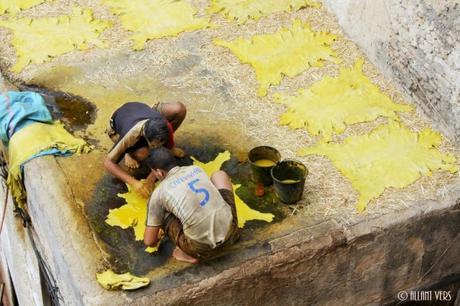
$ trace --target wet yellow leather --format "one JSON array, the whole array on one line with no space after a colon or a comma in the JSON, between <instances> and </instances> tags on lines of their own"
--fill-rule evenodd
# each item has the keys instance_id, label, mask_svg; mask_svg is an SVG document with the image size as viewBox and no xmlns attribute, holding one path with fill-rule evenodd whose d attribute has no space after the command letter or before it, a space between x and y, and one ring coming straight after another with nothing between
<instances>
[{"instance_id":1,"label":"wet yellow leather","mask_svg":"<svg viewBox=\"0 0 460 306\"><path fill-rule=\"evenodd\" d=\"M197 9L188 2L181 0L138 0L134 1L130 0L103 0L104 4L108 5L113 13L119 16L123 28L131 32L131 38L133 41L133 49L138 50L143 49L147 40L160 38L170 36L177 36L180 32L191 31L205 28L209 26L209 18L196 18Z\"/></svg>"},{"instance_id":2,"label":"wet yellow leather","mask_svg":"<svg viewBox=\"0 0 460 306\"><path fill-rule=\"evenodd\" d=\"M392 122L389 124L380 126L368 134L347 137L343 144L337 143L321 143L312 147L301 149L298 154L302 155L315 154L327 156L345 177L349 179L352 185L359 192L359 198L356 209L361 212L365 210L369 201L380 196L387 187L402 188L409 186L422 176L430 176L433 171L444 170L452 173L457 172L456 158L452 155L441 153L438 148L442 140L442 135L427 128L418 133L412 131L396 122Z\"/></svg>"},{"instance_id":3,"label":"wet yellow leather","mask_svg":"<svg viewBox=\"0 0 460 306\"><path fill-rule=\"evenodd\" d=\"M294 77L302 73L312 67L321 67L326 60L336 63L340 62L331 46L337 36L323 32L316 32L311 29L310 25L303 23L299 20L295 20L290 28L284 28L273 34L255 35L248 39L243 38L239 38L233 41L225 41L221 39L215 39L213 44L229 48L238 58L243 63L249 64L254 68L259 85L258 96L265 96L270 85L274 85L279 84L284 76Z\"/></svg>"},{"instance_id":4,"label":"wet yellow leather","mask_svg":"<svg viewBox=\"0 0 460 306\"><path fill-rule=\"evenodd\" d=\"M22 182L22 176L21 165L27 161L32 157L43 151L54 148L63 151L69 151L76 154L86 153L90 151L90 146L83 140L75 137L68 133L60 123L57 122L53 124L36 123L29 125L15 133L10 140L8 150L8 157L9 173L7 182L10 188L12 194L21 208L25 204L26 196L26 191Z\"/></svg>"},{"instance_id":5,"label":"wet yellow leather","mask_svg":"<svg viewBox=\"0 0 460 306\"><path fill-rule=\"evenodd\" d=\"M287 125L293 129L304 128L312 135L321 135L325 141L329 141L333 134L342 134L348 125L372 121L381 116L399 120L397 112L410 112L414 107L404 104L396 104L365 76L362 70L363 66L363 60L358 60L352 68L341 67L339 77L325 77L308 88L299 90L297 94L292 96L286 95L275 95L275 101L287 105L287 111L281 116L280 124Z\"/></svg>"},{"instance_id":6,"label":"wet yellow leather","mask_svg":"<svg viewBox=\"0 0 460 306\"><path fill-rule=\"evenodd\" d=\"M149 285L150 281L148 278L143 278L134 276L130 273L118 274L114 273L111 269L101 273L97 273L96 276L98 283L103 287L108 290L115 290L119 289L126 290L133 290L141 288Z\"/></svg>"}]
</instances>

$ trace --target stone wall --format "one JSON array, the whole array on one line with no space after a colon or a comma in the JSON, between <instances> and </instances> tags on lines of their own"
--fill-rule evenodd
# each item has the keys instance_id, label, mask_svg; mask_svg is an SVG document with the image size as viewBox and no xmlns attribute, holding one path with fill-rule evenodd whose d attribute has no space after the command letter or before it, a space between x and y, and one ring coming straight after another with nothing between
<instances>
[{"instance_id":1,"label":"stone wall","mask_svg":"<svg viewBox=\"0 0 460 306\"><path fill-rule=\"evenodd\" d=\"M435 123L435 127L460 144L460 2L453 0L323 0L324 4L336 14L339 23L347 35L363 49L373 63L377 66L390 78L395 80L409 97L410 96Z\"/></svg>"},{"instance_id":2,"label":"stone wall","mask_svg":"<svg viewBox=\"0 0 460 306\"><path fill-rule=\"evenodd\" d=\"M199 283L185 285L171 291L158 293L154 300L177 305L365 305L380 305L397 301L397 294L402 291L421 290L447 277L459 277L460 267L458 263L460 226L459 220L460 214L460 189L457 188L454 192L438 203L421 203L404 211L390 214L343 229L334 222L328 221L268 242L272 254L254 259ZM133 305L147 305L150 298L146 296L136 301ZM451 292L452 300L455 300L455 292ZM429 213L430 207L438 207Z\"/></svg>"}]
</instances>

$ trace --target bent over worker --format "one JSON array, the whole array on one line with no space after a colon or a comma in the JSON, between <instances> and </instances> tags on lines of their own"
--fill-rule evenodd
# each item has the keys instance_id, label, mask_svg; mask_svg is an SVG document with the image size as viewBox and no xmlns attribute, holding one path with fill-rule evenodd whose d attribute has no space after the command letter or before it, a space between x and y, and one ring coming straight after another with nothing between
<instances>
[{"instance_id":1,"label":"bent over worker","mask_svg":"<svg viewBox=\"0 0 460 306\"><path fill-rule=\"evenodd\" d=\"M133 177L117 164L124 158L126 167L135 168L139 167L139 163L147 157L151 149L164 145L169 149L177 156L183 156L183 151L175 147L173 134L179 127L185 118L186 112L185 106L181 102L161 103L151 107L143 103L137 102L128 102L121 106L112 114L109 127L106 132L115 144L108 154L104 162L106 169L112 174L126 183L132 186L135 192L145 197L149 197L152 181L155 179L150 174L148 179L143 183Z\"/></svg>"},{"instance_id":2,"label":"bent over worker","mask_svg":"<svg viewBox=\"0 0 460 306\"><path fill-rule=\"evenodd\" d=\"M173 255L177 260L196 264L200 259L205 259L213 256L222 248L235 242L239 237L237 215L231 181L227 174L223 171L218 171L212 174L211 179L199 166L178 166L176 160L171 152L164 148L152 150L145 162L159 177L164 177L151 196L148 205L148 212L144 237L144 243L149 246L156 246L159 240L159 233L161 228L176 245Z\"/></svg>"}]
</instances>

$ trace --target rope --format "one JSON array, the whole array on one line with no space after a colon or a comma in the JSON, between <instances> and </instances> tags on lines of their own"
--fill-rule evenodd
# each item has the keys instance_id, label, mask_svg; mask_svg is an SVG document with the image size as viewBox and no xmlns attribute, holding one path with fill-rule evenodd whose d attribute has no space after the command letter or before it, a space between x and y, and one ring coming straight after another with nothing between
<instances>
[{"instance_id":1,"label":"rope","mask_svg":"<svg viewBox=\"0 0 460 306\"><path fill-rule=\"evenodd\" d=\"M26 223L26 228L28 232L29 239L37 258L40 270L45 281L46 289L50 297L51 305L55 306L59 306L61 304L60 301L64 301L60 293L59 288L57 285L57 281L54 278L46 262L39 252L37 247L33 238L30 219L24 220Z\"/></svg>"},{"instance_id":2,"label":"rope","mask_svg":"<svg viewBox=\"0 0 460 306\"><path fill-rule=\"evenodd\" d=\"M5 221L7 205L8 201L9 191L9 187L7 183L6 184L8 173L6 162L6 158L5 160L4 155L5 152L0 152L0 176L4 179L6 192L5 190L5 196L3 208L3 212L1 221L0 226L0 235L1 235L3 227Z\"/></svg>"},{"instance_id":3,"label":"rope","mask_svg":"<svg viewBox=\"0 0 460 306\"><path fill-rule=\"evenodd\" d=\"M6 215L7 204L8 202L9 188L7 184L4 185L6 185L6 189L4 202L3 209L2 217L0 225L0 235L1 235L5 219Z\"/></svg>"}]
</instances>

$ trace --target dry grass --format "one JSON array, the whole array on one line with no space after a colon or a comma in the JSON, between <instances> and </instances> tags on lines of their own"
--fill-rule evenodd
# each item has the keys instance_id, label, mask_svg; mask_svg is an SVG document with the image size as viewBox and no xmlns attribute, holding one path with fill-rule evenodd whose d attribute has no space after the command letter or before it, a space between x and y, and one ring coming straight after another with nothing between
<instances>
[{"instance_id":1,"label":"dry grass","mask_svg":"<svg viewBox=\"0 0 460 306\"><path fill-rule=\"evenodd\" d=\"M443 187L457 179L458 175L436 173L431 177L424 177L405 189L389 189L378 199L369 203L367 213L360 215L356 212L357 193L327 158L317 156L297 157L296 152L302 147L312 145L319 139L310 137L305 130L293 130L277 124L279 116L285 110L284 106L272 103L271 97L274 92L293 93L300 88L307 87L327 75L336 77L340 65L326 63L322 68L313 68L294 78L285 78L280 85L270 87L268 96L261 98L256 95L257 84L254 71L250 66L241 64L237 58L225 48L213 45L212 39L216 37L229 40L242 36L276 32L281 26L289 26L296 17L311 23L314 30L328 31L339 36L333 48L346 66L352 65L357 59L365 56L357 46L345 37L333 16L325 8L317 9L308 8L292 13L280 13L238 26L218 16L213 17L215 28L183 34L173 38L165 38L147 42L146 49L138 52L132 51L128 33L122 29L118 19L111 15L108 9L94 1L71 1L57 0L22 13L22 16L53 16L68 13L73 2L94 9L95 17L111 20L115 26L102 35L110 42L108 49L94 49L87 52L73 52L59 57L43 65L29 65L18 77L23 80L36 82L55 89L66 90L85 97L97 104L99 109L97 122L86 131L98 138L104 139L103 129L112 110L122 102L124 97L142 100L180 100L186 103L190 112L182 130L196 131L197 125L209 128L199 132L212 134L220 126L233 126L232 132L221 132L224 141L233 141L236 147L267 144L279 149L284 158L295 158L301 161L309 168L304 197L297 215L303 218L332 218L343 224L352 224L362 219L402 209L417 201L439 197ZM396 102L405 102L404 97L392 82L379 73L375 67L366 60L364 68L366 75ZM344 134L334 137L337 142L348 136L367 133L377 126L386 122L384 117L373 122L358 124L349 127ZM432 123L419 111L401 115L401 119L405 125L416 131ZM0 48L1 64L3 71L14 62L14 50L7 44L2 44ZM204 13L207 0L193 1L200 9L200 14ZM445 141L441 150L456 153L453 145ZM11 37L7 31L0 29L0 36L3 41L9 41ZM71 67L75 70L70 78L64 78L69 72L61 72L62 67ZM110 143L102 141L100 150L107 149ZM238 144L247 137L250 143ZM120 99L103 99L119 95Z\"/></svg>"}]
</instances>

